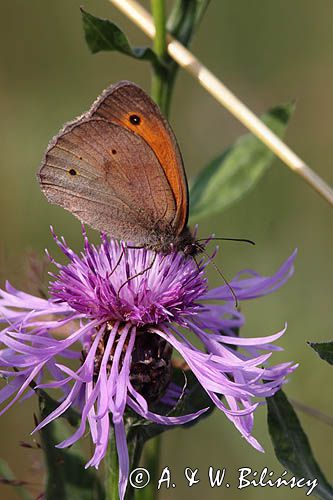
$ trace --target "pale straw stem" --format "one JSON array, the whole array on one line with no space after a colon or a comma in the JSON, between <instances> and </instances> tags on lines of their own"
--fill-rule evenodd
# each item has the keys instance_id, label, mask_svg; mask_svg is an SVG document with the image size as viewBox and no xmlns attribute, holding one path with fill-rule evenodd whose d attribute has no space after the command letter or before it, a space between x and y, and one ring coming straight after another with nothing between
<instances>
[{"instance_id":1,"label":"pale straw stem","mask_svg":"<svg viewBox=\"0 0 333 500\"><path fill-rule=\"evenodd\" d=\"M333 206L333 189L318 175L276 135L248 108L210 71L185 47L168 34L167 41L167 49L170 56L199 82L213 97L242 123L247 128L255 135L285 163L289 168L302 177L325 199ZM149 37L154 40L155 32L155 28L153 19L149 12L135 0L108 0L121 11Z\"/></svg>"}]
</instances>

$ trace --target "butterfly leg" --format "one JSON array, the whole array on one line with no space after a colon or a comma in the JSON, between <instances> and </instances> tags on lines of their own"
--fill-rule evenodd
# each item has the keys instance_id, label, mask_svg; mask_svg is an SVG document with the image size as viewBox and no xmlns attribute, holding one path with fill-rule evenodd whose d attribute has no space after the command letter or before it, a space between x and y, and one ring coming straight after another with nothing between
<instances>
[{"instance_id":1,"label":"butterfly leg","mask_svg":"<svg viewBox=\"0 0 333 500\"><path fill-rule=\"evenodd\" d=\"M128 244L126 248L131 249L143 249L146 247L142 246L130 246Z\"/></svg>"},{"instance_id":2,"label":"butterfly leg","mask_svg":"<svg viewBox=\"0 0 333 500\"><path fill-rule=\"evenodd\" d=\"M119 257L114 267L108 277L110 278L113 274L117 268L119 266L122 259L124 255L124 247L123 247Z\"/></svg>"},{"instance_id":3,"label":"butterfly leg","mask_svg":"<svg viewBox=\"0 0 333 500\"><path fill-rule=\"evenodd\" d=\"M118 300L120 297L120 293L123 287L130 281L137 277L142 275L146 272L152 268L156 260L157 256L157 252L155 252L154 256L150 264L146 268L139 272L131 276L123 283L122 284L118 290L117 295Z\"/></svg>"}]
</instances>

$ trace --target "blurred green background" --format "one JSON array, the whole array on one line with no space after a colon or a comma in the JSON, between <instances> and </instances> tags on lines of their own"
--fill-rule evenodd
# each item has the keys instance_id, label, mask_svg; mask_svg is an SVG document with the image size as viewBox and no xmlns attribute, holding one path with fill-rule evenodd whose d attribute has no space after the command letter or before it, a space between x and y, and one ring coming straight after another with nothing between
<instances>
[{"instance_id":1,"label":"blurred green background","mask_svg":"<svg viewBox=\"0 0 333 500\"><path fill-rule=\"evenodd\" d=\"M41 256L46 246L52 251L54 246L49 230L50 223L78 250L82 245L80 223L60 208L48 205L41 193L35 175L48 141L64 123L85 111L100 92L111 83L124 79L133 80L149 91L150 66L113 53L90 55L83 38L79 8L81 3L93 14L111 18L123 28L135 45L145 44L147 39L105 0L70 0L47 1L1 0L0 85L0 157L1 279L8 278L16 286L29 289L25 271L27 254L32 250ZM219 216L202 222L199 228L201 236L214 232L219 235L253 238L257 244L255 248L233 244L224 244L216 261L229 278L241 268L252 267L263 273L273 273L296 246L299 250L295 274L291 281L274 295L242 305L248 319L243 334L257 336L271 334L288 322L288 330L281 342L286 351L274 355L274 361L291 360L299 362L300 366L286 388L288 396L327 413L332 413L331 367L319 359L306 344L307 340L332 340L333 244L333 209L280 162L276 159L273 167L249 195ZM287 132L287 143L332 185L333 181L332 145L333 141L333 45L332 34L333 4L331 0L278 0L212 0L192 47L194 53L258 114L274 105L293 99L297 99L297 109ZM305 498L306 490L250 488L243 490L210 489L204 477L209 465L227 468L231 476L235 478L238 467L247 466L260 471L265 465L278 474L283 471L274 455L267 430L265 407L257 411L255 434L266 450L265 454L258 453L242 440L230 423L218 411L189 431L178 429L164 434L161 466L170 465L177 488L161 492L161 499L179 499L190 494L192 499L207 498L258 499ZM181 72L175 91L170 120L181 146L189 179L244 131L243 127L187 75ZM19 447L19 440L29 441L35 404L33 400L17 405L1 418L0 456L7 460L18 478L32 481L36 497L42 490L40 452ZM309 416L301 415L303 425L310 438L316 456L328 478L333 480L332 461L333 429ZM200 468L201 483L188 490L182 477L184 466ZM0 486L0 498L7 500L18 498L9 486ZM210 270L211 285L220 284L220 277Z\"/></svg>"}]
</instances>

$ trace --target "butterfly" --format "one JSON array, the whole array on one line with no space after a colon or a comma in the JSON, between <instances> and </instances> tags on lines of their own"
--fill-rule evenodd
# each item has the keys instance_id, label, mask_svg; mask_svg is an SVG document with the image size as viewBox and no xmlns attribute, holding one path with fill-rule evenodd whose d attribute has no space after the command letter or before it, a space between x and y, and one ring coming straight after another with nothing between
<instances>
[{"instance_id":1,"label":"butterfly","mask_svg":"<svg viewBox=\"0 0 333 500\"><path fill-rule=\"evenodd\" d=\"M158 107L140 86L128 81L121 81L105 90L93 104L87 113L66 124L48 145L38 176L41 188L49 202L60 205L88 225L114 238L129 241L134 245L165 253L181 251L188 255L194 255L200 251L200 244L196 242L188 227L189 199L188 186L182 158L174 133Z\"/></svg>"}]
</instances>

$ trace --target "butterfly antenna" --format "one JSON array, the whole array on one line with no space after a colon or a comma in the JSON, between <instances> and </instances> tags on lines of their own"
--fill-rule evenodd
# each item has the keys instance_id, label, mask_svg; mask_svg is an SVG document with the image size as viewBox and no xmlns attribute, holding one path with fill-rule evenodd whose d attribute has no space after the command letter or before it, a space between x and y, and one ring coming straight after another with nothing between
<instances>
[{"instance_id":1,"label":"butterfly antenna","mask_svg":"<svg viewBox=\"0 0 333 500\"><path fill-rule=\"evenodd\" d=\"M221 277L229 290L231 293L234 299L235 304L235 308L238 309L239 303L238 299L235 292L230 284L222 272L219 268L214 262L209 255L209 254L202 250L202 253L209 259L209 263L211 263L212 264L214 268Z\"/></svg>"},{"instance_id":2,"label":"butterfly antenna","mask_svg":"<svg viewBox=\"0 0 333 500\"><path fill-rule=\"evenodd\" d=\"M142 275L146 272L152 268L156 260L157 256L157 252L155 252L154 256L151 262L148 267L139 272L134 275L131 276L123 283L122 284L118 290L117 295L118 300L120 297L120 293L123 287L130 281L137 277Z\"/></svg>"},{"instance_id":3,"label":"butterfly antenna","mask_svg":"<svg viewBox=\"0 0 333 500\"><path fill-rule=\"evenodd\" d=\"M237 238L219 237L213 237L211 238L203 238L196 240L197 242L204 241L208 241L206 240L213 241L231 241L248 243L252 245L255 245L255 243L253 240L241 238Z\"/></svg>"}]
</instances>

